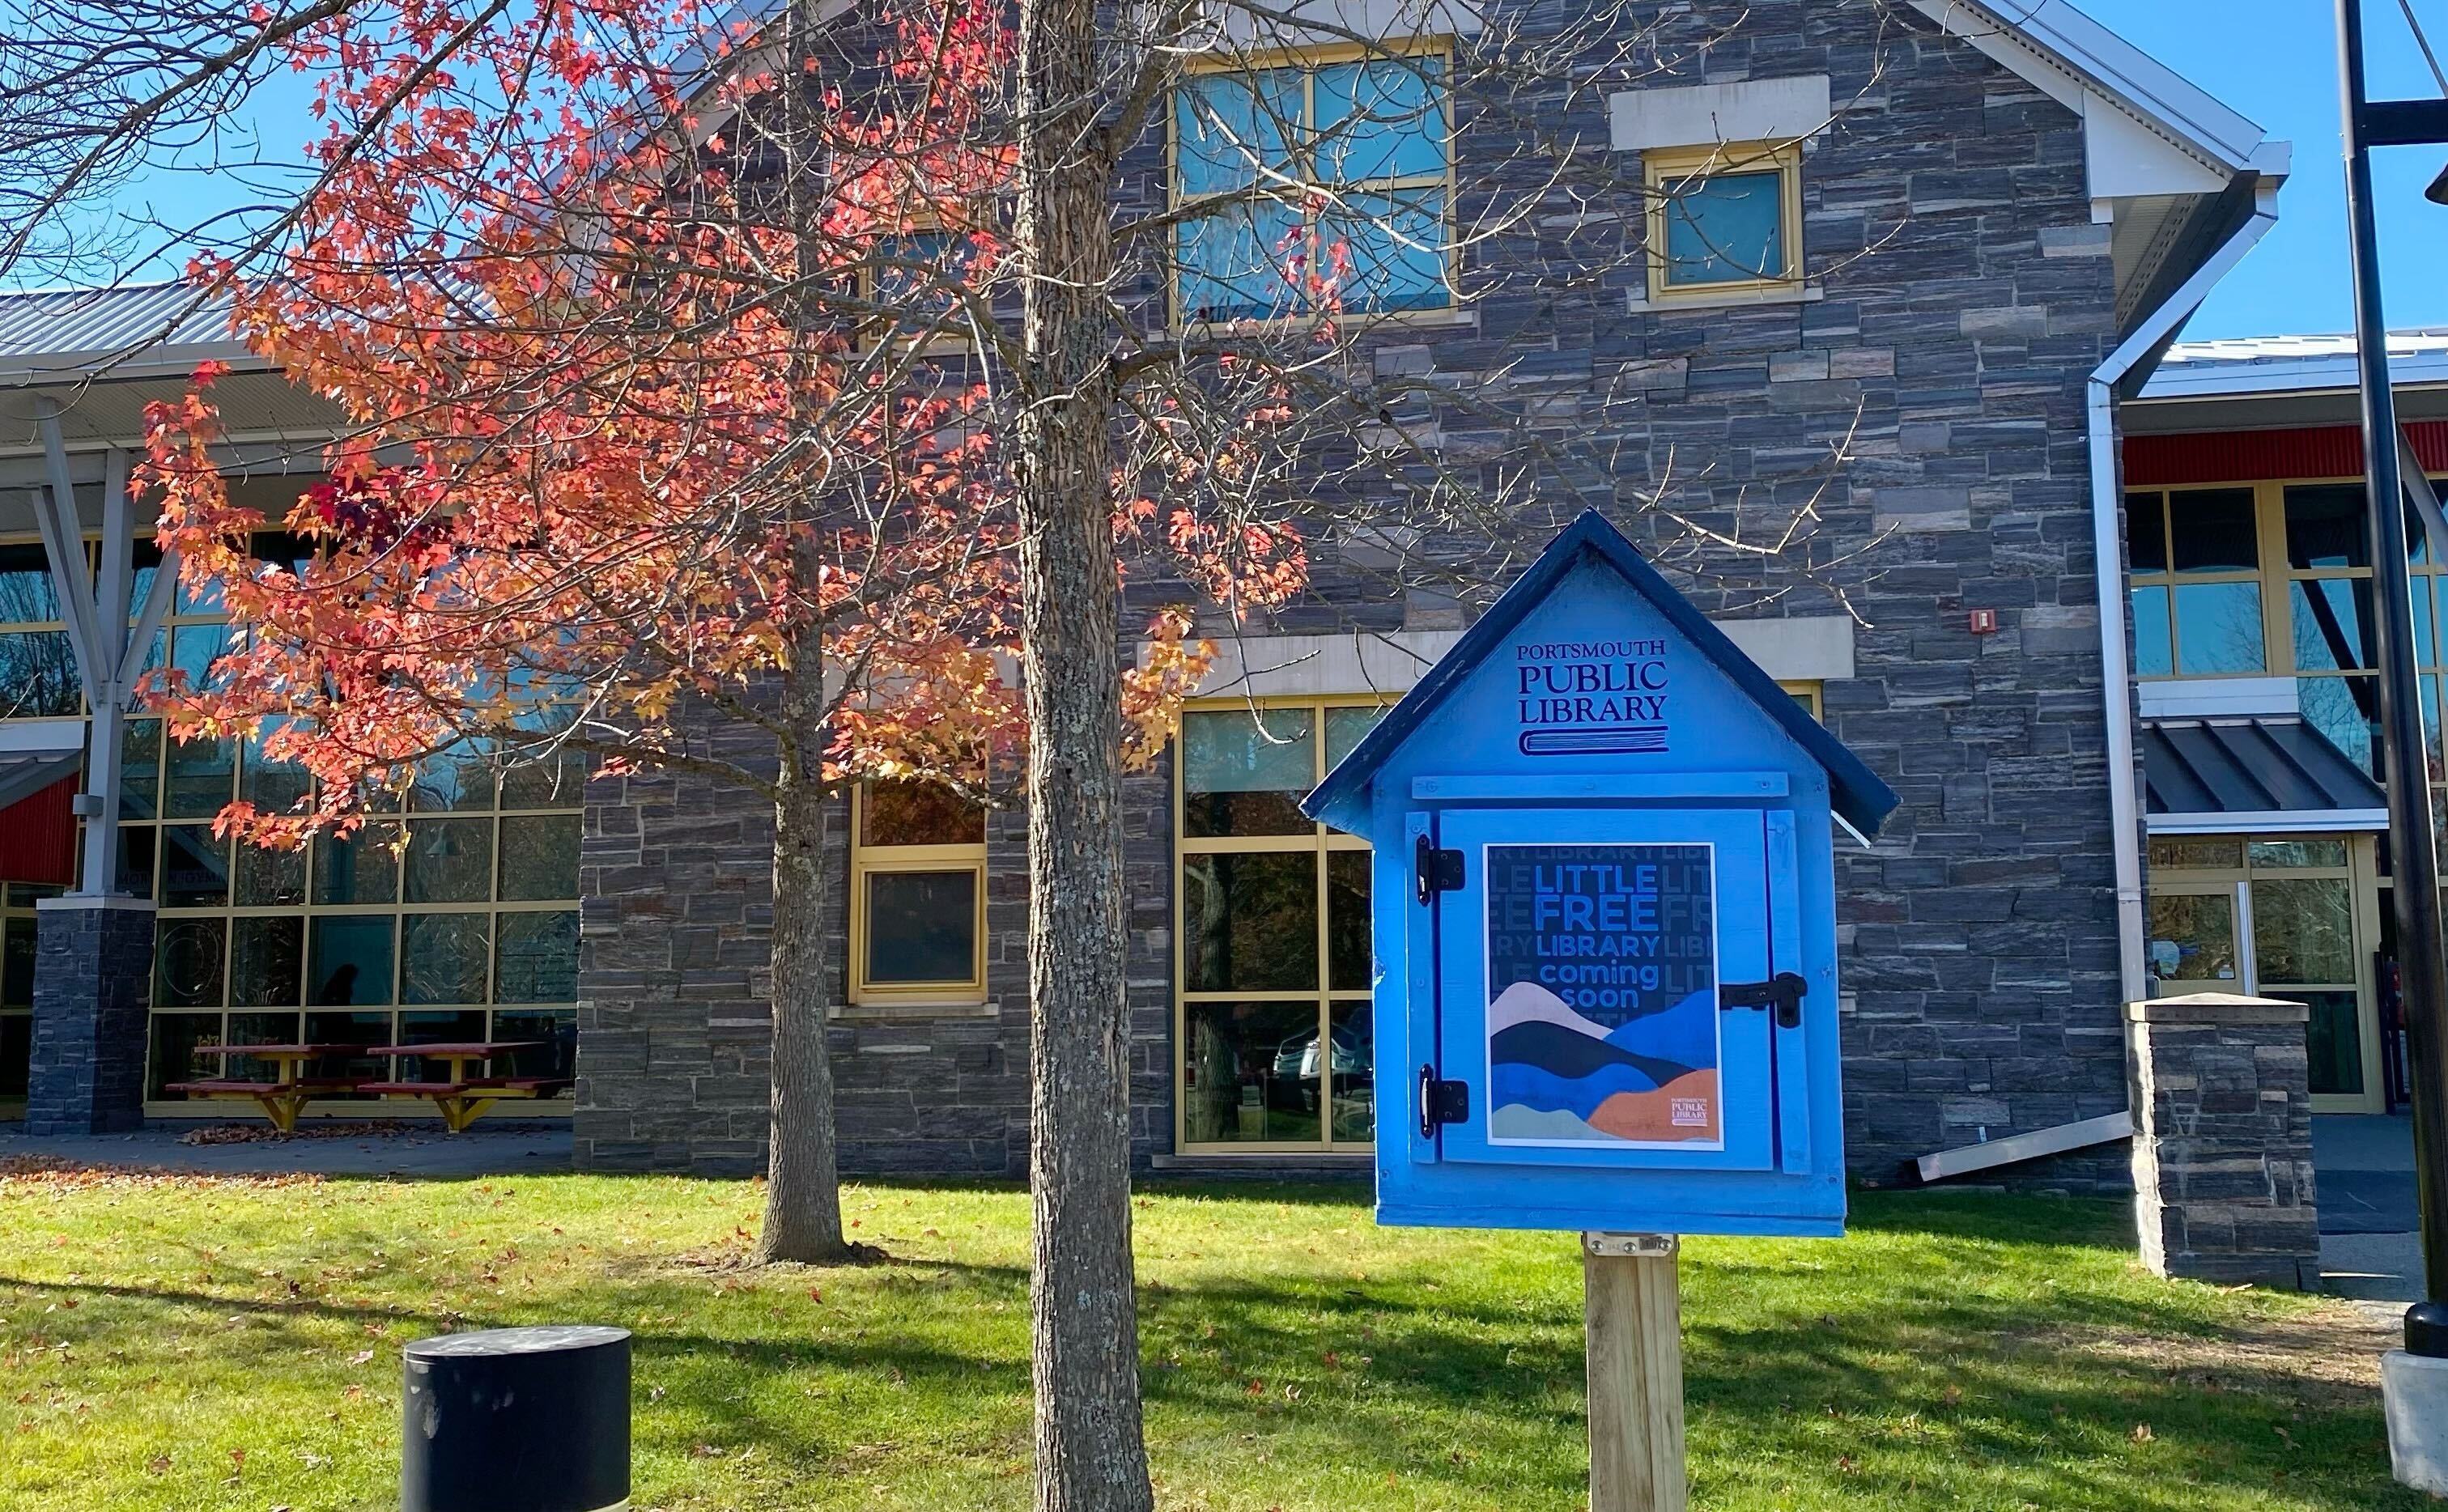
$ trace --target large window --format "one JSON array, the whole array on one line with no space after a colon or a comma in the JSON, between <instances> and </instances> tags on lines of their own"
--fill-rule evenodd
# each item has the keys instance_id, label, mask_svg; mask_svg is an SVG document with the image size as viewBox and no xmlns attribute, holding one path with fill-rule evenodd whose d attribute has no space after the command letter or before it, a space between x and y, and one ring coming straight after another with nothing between
<instances>
[{"instance_id":1,"label":"large window","mask_svg":"<svg viewBox=\"0 0 2448 1512\"><path fill-rule=\"evenodd\" d=\"M1341 309L1358 313L1440 309L1452 303L1446 267L1451 190L1445 63L1442 54L1364 55L1352 48L1348 55L1322 54L1287 67L1195 72L1176 93L1173 118L1175 202L1187 213L1175 234L1176 316L1186 323L1277 318L1317 312L1307 279L1340 265Z\"/></svg>"},{"instance_id":2,"label":"large window","mask_svg":"<svg viewBox=\"0 0 2448 1512\"><path fill-rule=\"evenodd\" d=\"M1798 288L1803 278L1801 175L1799 147L1756 144L1652 150L1645 155L1652 299Z\"/></svg>"},{"instance_id":3,"label":"large window","mask_svg":"<svg viewBox=\"0 0 2448 1512\"><path fill-rule=\"evenodd\" d=\"M60 605L44 547L37 543L0 545L0 718L74 716L83 710L82 688L70 641L62 622Z\"/></svg>"},{"instance_id":4,"label":"large window","mask_svg":"<svg viewBox=\"0 0 2448 1512\"><path fill-rule=\"evenodd\" d=\"M907 781L866 784L852 794L851 1000L861 1005L963 1005L985 999L985 811L941 784Z\"/></svg>"},{"instance_id":5,"label":"large window","mask_svg":"<svg viewBox=\"0 0 2448 1512\"><path fill-rule=\"evenodd\" d=\"M2263 583L2255 490L2248 488L2134 493L2128 497L2128 541L2137 673L2144 677L2249 675L2267 670L2263 604Z\"/></svg>"},{"instance_id":6,"label":"large window","mask_svg":"<svg viewBox=\"0 0 2448 1512\"><path fill-rule=\"evenodd\" d=\"M374 818L349 835L318 834L301 851L277 851L214 837L209 820L235 794L267 806L285 805L304 789L298 773L263 758L256 742L164 742L159 720L131 721L124 762L122 886L159 904L148 1096L164 1101L164 1084L217 1073L220 1062L192 1056L199 1045L296 1042L355 1045L483 1040L536 1042L510 1058L517 1074L568 1077L573 1070L578 948L579 774L521 766L500 775L481 754L431 763L399 813ZM337 1074L380 1078L395 1069L390 1061L353 1056L325 1069ZM193 626L174 627L175 649Z\"/></svg>"},{"instance_id":7,"label":"large window","mask_svg":"<svg viewBox=\"0 0 2448 1512\"><path fill-rule=\"evenodd\" d=\"M1184 1150L1367 1148L1372 1141L1375 1106L1371 1023L1370 856L1366 843L1306 818L1297 804L1374 724L1385 705L1374 700L1310 701L1189 710L1184 717L1177 759L1177 1140Z\"/></svg>"},{"instance_id":8,"label":"large window","mask_svg":"<svg viewBox=\"0 0 2448 1512\"><path fill-rule=\"evenodd\" d=\"M498 770L489 753L472 748L429 761L396 813L374 817L349 835L318 834L301 851L278 851L215 837L211 821L233 797L284 810L307 793L305 774L263 756L259 738L171 739L160 719L132 719L125 729L122 765L120 887L159 905L147 1098L175 1103L165 1084L221 1074L222 1062L192 1055L200 1045L288 1043L367 1045L482 1040L535 1042L510 1059L516 1074L566 1077L573 1073L579 924L577 906L583 774L580 761ZM218 619L216 603L182 601L154 652L201 685L240 632ZM379 1080L414 1067L362 1056L336 1058L323 1072ZM277 561L302 549L284 536L258 540L256 555Z\"/></svg>"},{"instance_id":9,"label":"large window","mask_svg":"<svg viewBox=\"0 0 2448 1512\"><path fill-rule=\"evenodd\" d=\"M2363 489L2360 483L2267 484L2133 493L2127 498L2136 672L2144 678L2282 675L2295 678L2302 716L2349 756L2379 776L2377 661ZM2419 532L2409 545L2414 622L2433 784L2442 781L2438 713L2438 566Z\"/></svg>"},{"instance_id":10,"label":"large window","mask_svg":"<svg viewBox=\"0 0 2448 1512\"><path fill-rule=\"evenodd\" d=\"M430 762L403 805L349 836L318 836L303 851L277 852L214 837L211 821L235 797L284 809L307 792L304 774L263 757L258 740L167 738L163 720L137 718L124 731L118 888L159 905L146 1096L160 1112L176 1106L165 1083L223 1074L223 1062L191 1054L200 1045L296 1042L364 1044L480 1039L536 1042L513 1059L519 1074L568 1077L574 1061L581 763L499 773L485 752ZM0 718L83 713L82 696L40 544L0 542ZM30 1004L32 898L43 890L15 883L0 894L0 1101L22 1096L24 1009ZM219 603L181 592L143 665L176 665L200 684L240 632L220 621ZM257 558L296 566L311 547L287 532L265 531L250 543ZM233 494L256 493L274 513L308 478L233 480ZM128 616L143 603L161 557L148 541L135 545ZM414 1066L346 1056L320 1070L375 1078ZM268 1070L236 1059L231 1075Z\"/></svg>"}]
</instances>

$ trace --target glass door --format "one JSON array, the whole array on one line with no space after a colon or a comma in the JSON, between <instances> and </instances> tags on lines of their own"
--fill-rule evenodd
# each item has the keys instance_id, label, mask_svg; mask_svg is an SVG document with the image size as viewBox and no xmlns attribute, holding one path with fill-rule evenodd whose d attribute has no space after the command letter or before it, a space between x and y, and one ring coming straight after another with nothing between
<instances>
[{"instance_id":1,"label":"glass door","mask_svg":"<svg viewBox=\"0 0 2448 1512\"><path fill-rule=\"evenodd\" d=\"M2225 990L2302 1002L2309 1010L2306 1036L2309 1087L2314 1112L2381 1112L2380 1048L2371 962L2381 932L2372 839L2362 834L2293 836L2158 836L2152 839L2146 957L2153 997Z\"/></svg>"},{"instance_id":2,"label":"glass door","mask_svg":"<svg viewBox=\"0 0 2448 1512\"><path fill-rule=\"evenodd\" d=\"M2376 1034L2365 983L2369 951L2358 948L2359 909L2373 902L2369 886L2358 887L2358 868L2350 866L2349 842L2341 836L2255 840L2247 847L2249 919L2253 990L2262 995L2305 1004L2309 1012L2306 1033L2309 1087L2316 1112L2380 1112Z\"/></svg>"}]
</instances>

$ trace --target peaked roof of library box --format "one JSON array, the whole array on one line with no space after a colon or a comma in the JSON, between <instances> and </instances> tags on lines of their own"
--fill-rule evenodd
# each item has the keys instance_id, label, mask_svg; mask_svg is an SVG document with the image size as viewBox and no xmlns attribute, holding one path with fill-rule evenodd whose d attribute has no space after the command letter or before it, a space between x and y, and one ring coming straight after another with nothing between
<instances>
[{"instance_id":1,"label":"peaked roof of library box","mask_svg":"<svg viewBox=\"0 0 2448 1512\"><path fill-rule=\"evenodd\" d=\"M1377 770L1585 557L1605 565L1663 614L1686 641L1716 666L1826 770L1835 812L1864 834L1873 833L1900 800L1892 790L1666 581L1597 509L1585 510L1330 773L1300 806L1310 817L1364 791Z\"/></svg>"}]
</instances>

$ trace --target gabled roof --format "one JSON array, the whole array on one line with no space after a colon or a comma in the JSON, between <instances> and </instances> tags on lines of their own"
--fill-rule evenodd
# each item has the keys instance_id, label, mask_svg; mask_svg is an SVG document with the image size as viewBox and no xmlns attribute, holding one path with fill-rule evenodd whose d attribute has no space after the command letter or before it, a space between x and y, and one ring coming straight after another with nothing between
<instances>
[{"instance_id":1,"label":"gabled roof","mask_svg":"<svg viewBox=\"0 0 2448 1512\"><path fill-rule=\"evenodd\" d=\"M1900 801L1892 790L1666 581L1596 508L1585 510L1332 771L1300 807L1314 818L1330 805L1358 796L1380 768L1437 707L1584 561L1596 561L1612 569L1667 618L1672 626L1724 673L1828 773L1835 811L1865 835L1873 833Z\"/></svg>"},{"instance_id":2,"label":"gabled roof","mask_svg":"<svg viewBox=\"0 0 2448 1512\"><path fill-rule=\"evenodd\" d=\"M1961 36L2038 88L2087 114L2091 95L2205 162L2233 175L2248 170L2283 177L2288 170L2288 144L2267 141L2262 128L2064 0L1911 0L1915 7L1952 33Z\"/></svg>"}]
</instances>

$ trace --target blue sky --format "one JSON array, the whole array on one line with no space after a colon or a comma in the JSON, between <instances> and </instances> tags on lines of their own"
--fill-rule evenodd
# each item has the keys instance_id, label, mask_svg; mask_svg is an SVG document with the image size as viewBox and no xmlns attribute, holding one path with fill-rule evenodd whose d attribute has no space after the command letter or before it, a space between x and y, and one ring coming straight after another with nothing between
<instances>
[{"instance_id":1,"label":"blue sky","mask_svg":"<svg viewBox=\"0 0 2448 1512\"><path fill-rule=\"evenodd\" d=\"M2332 0L2075 0L2078 6L2295 148L2293 175L2282 195L2280 223L2223 283L2186 329L2189 337L2345 331L2352 322L2344 229ZM2420 193L2448 156L2444 148L2394 148L2375 155L2387 313L2392 327L2448 323L2448 210L2425 202ZM117 206L187 225L210 212L262 201L239 181L264 174L221 176L164 171L124 188ZM2367 0L2373 92L2385 96L2430 96L2438 93L2392 0ZM294 163L309 128L307 81L287 76L260 94L237 136L252 136L267 158ZM2416 0L2437 47L2448 50L2448 0ZM181 259L154 259L138 274L157 278L174 274Z\"/></svg>"},{"instance_id":2,"label":"blue sky","mask_svg":"<svg viewBox=\"0 0 2448 1512\"><path fill-rule=\"evenodd\" d=\"M2075 0L2077 6L2294 148L2293 172L2281 196L2279 223L2224 281L2186 329L2188 338L2349 330L2353 319L2346 248L2334 10L2331 0ZM2448 322L2448 211L2422 200L2422 191L2448 158L2448 147L2386 149L2374 155L2386 316L2391 328ZM2370 92L2379 97L2437 97L2438 92L2393 0L2367 0ZM2448 64L2448 2L2417 0L2416 11Z\"/></svg>"}]
</instances>

